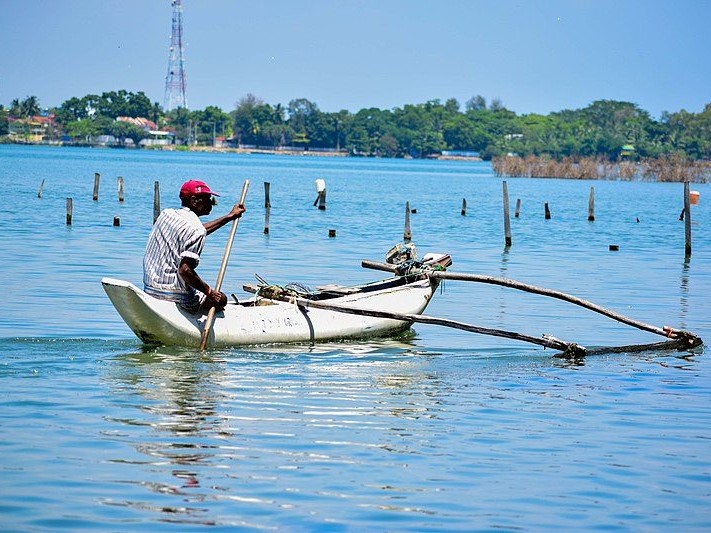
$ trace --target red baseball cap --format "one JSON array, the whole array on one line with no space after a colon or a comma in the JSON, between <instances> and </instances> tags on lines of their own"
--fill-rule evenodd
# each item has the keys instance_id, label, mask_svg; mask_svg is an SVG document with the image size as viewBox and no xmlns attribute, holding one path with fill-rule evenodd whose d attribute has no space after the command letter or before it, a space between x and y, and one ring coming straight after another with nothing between
<instances>
[{"instance_id":1,"label":"red baseball cap","mask_svg":"<svg viewBox=\"0 0 711 533\"><path fill-rule=\"evenodd\" d=\"M211 190L208 185L204 182L199 180L189 180L184 183L181 187L179 196L182 198L186 198L190 196L197 195L203 195L207 194L216 196L220 196L219 194Z\"/></svg>"}]
</instances>

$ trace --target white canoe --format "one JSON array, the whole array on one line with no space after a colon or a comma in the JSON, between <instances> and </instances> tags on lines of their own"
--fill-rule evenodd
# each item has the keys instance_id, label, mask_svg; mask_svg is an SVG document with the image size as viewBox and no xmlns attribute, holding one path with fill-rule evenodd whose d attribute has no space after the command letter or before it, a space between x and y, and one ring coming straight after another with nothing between
<instances>
[{"instance_id":1,"label":"white canoe","mask_svg":"<svg viewBox=\"0 0 711 533\"><path fill-rule=\"evenodd\" d=\"M243 302L228 304L225 310L216 314L208 342L208 346L234 346L279 343L310 342L383 335L407 328L411 325L408 321L354 315L310 307L305 309L293 303L265 298L258 295ZM173 302L156 299L129 282L105 277L102 284L112 303L131 330L145 343L199 347L206 316L188 313ZM422 314L437 289L438 281L423 275L419 276L399 276L368 284L350 287L331 286L315 293L315 300L331 304L404 314Z\"/></svg>"}]
</instances>

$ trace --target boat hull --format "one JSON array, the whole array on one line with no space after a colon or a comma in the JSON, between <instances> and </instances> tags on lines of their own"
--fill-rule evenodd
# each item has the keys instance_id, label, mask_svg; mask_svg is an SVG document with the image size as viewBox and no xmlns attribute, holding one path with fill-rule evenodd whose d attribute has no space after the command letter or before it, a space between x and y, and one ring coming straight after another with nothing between
<instances>
[{"instance_id":1,"label":"boat hull","mask_svg":"<svg viewBox=\"0 0 711 533\"><path fill-rule=\"evenodd\" d=\"M229 303L224 311L217 313L208 340L209 345L215 347L284 343L311 342L385 335L408 328L411 324L407 321L352 315L310 307L305 309L292 303L256 297L244 303ZM156 299L129 282L104 277L102 284L112 303L131 330L145 343L199 347L207 316L188 313L173 302ZM431 299L438 283L426 277L406 282L397 278L363 286L359 291L324 300L331 304L405 314L422 314Z\"/></svg>"}]
</instances>

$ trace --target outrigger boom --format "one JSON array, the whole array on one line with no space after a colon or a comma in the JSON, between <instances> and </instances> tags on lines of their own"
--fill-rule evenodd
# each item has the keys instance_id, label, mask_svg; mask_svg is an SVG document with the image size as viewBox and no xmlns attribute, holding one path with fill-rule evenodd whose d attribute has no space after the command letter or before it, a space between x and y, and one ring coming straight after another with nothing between
<instances>
[{"instance_id":1,"label":"outrigger boom","mask_svg":"<svg viewBox=\"0 0 711 533\"><path fill-rule=\"evenodd\" d=\"M550 289L538 287L510 279L432 269L427 269L427 275L431 278L439 280L453 280L475 282L504 286L531 293L544 295L572 303L636 328L663 336L671 340L663 342L610 347L599 347L588 349L575 343L563 341L545 334L543 338L552 341L548 346L563 350L563 354L576 356L618 352L638 352L657 349L666 349L689 350L703 345L702 339L693 333L668 326L658 327L630 318L580 298ZM452 324L451 327L479 333L507 337L543 345L537 338L516 333L497 330L484 331L487 329L474 326L461 327ZM362 260L362 267L384 271L404 273L406 265L396 265L374 261ZM411 263L410 268L417 268L417 263Z\"/></svg>"}]
</instances>

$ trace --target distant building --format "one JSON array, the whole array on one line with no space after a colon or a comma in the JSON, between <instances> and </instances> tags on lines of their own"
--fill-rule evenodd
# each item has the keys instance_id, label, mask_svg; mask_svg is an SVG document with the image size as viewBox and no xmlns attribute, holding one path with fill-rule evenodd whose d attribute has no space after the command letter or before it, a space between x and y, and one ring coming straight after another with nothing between
<instances>
[{"instance_id":1,"label":"distant building","mask_svg":"<svg viewBox=\"0 0 711 533\"><path fill-rule=\"evenodd\" d=\"M9 137L16 140L21 139L27 142L35 143L51 138L54 126L55 114L49 114L45 115L38 115L25 118L20 118L8 117Z\"/></svg>"},{"instance_id":2,"label":"distant building","mask_svg":"<svg viewBox=\"0 0 711 533\"><path fill-rule=\"evenodd\" d=\"M158 129L157 125L152 121L146 118L140 117L130 117L120 116L116 118L116 121L129 123L142 128L147 131L156 130Z\"/></svg>"},{"instance_id":3,"label":"distant building","mask_svg":"<svg viewBox=\"0 0 711 533\"><path fill-rule=\"evenodd\" d=\"M632 144L626 144L621 147L620 157L624 158L633 156L636 152L635 146Z\"/></svg>"},{"instance_id":4,"label":"distant building","mask_svg":"<svg viewBox=\"0 0 711 533\"><path fill-rule=\"evenodd\" d=\"M443 150L439 159L458 159L481 160L479 151L458 150Z\"/></svg>"},{"instance_id":5,"label":"distant building","mask_svg":"<svg viewBox=\"0 0 711 533\"><path fill-rule=\"evenodd\" d=\"M151 137L141 140L140 144L144 146L168 145L173 144L175 135L174 132L159 129L155 122L143 117L126 117L120 116L115 119L121 122L125 122L143 128Z\"/></svg>"}]
</instances>

